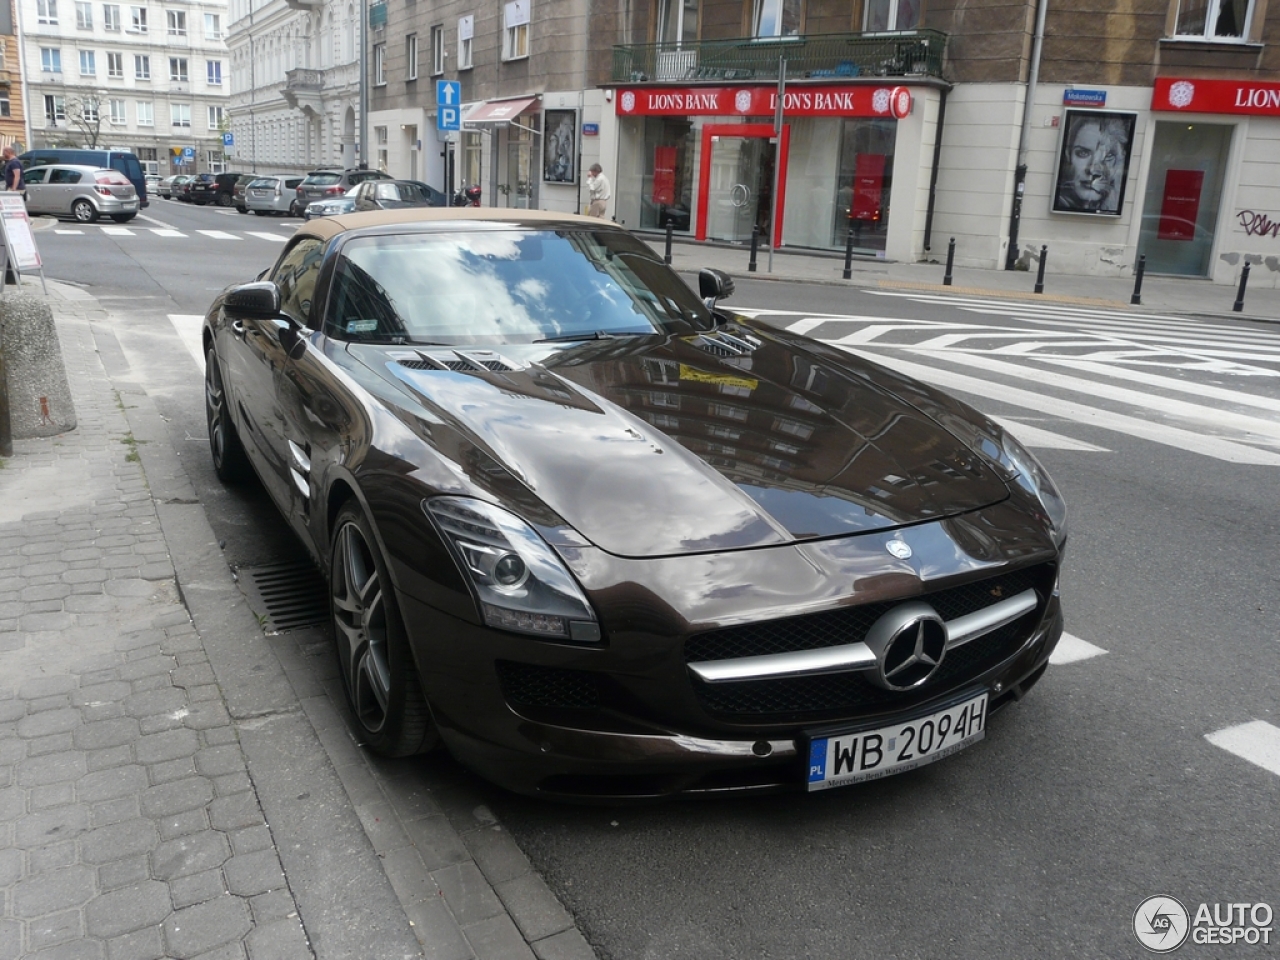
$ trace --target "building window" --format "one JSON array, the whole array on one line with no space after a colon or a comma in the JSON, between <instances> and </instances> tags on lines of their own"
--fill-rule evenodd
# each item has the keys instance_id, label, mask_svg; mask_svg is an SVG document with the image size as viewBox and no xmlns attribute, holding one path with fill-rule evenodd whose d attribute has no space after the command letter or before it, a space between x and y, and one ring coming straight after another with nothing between
<instances>
[{"instance_id":1,"label":"building window","mask_svg":"<svg viewBox=\"0 0 1280 960\"><path fill-rule=\"evenodd\" d=\"M406 80L411 81L418 79L418 39L416 33L406 35Z\"/></svg>"},{"instance_id":2,"label":"building window","mask_svg":"<svg viewBox=\"0 0 1280 960\"><path fill-rule=\"evenodd\" d=\"M864 32L879 32L918 29L920 17L920 0L868 0L865 7L864 18Z\"/></svg>"},{"instance_id":3,"label":"building window","mask_svg":"<svg viewBox=\"0 0 1280 960\"><path fill-rule=\"evenodd\" d=\"M387 126L378 126L374 128L377 147L377 169L383 172L388 172L388 152L387 145L388 143Z\"/></svg>"},{"instance_id":4,"label":"building window","mask_svg":"<svg viewBox=\"0 0 1280 960\"><path fill-rule=\"evenodd\" d=\"M49 95L45 95L44 99L46 122L52 125L59 121L64 121L66 117L65 108L65 98L61 96Z\"/></svg>"},{"instance_id":5,"label":"building window","mask_svg":"<svg viewBox=\"0 0 1280 960\"><path fill-rule=\"evenodd\" d=\"M78 29L92 30L93 26L92 4L88 2L76 2L75 6L76 12L76 25Z\"/></svg>"},{"instance_id":6,"label":"building window","mask_svg":"<svg viewBox=\"0 0 1280 960\"><path fill-rule=\"evenodd\" d=\"M126 102L122 99L111 99L109 103L110 123L117 125L122 125L126 123Z\"/></svg>"},{"instance_id":7,"label":"building window","mask_svg":"<svg viewBox=\"0 0 1280 960\"><path fill-rule=\"evenodd\" d=\"M373 45L373 64L374 84L381 86L386 84L385 67L386 55L386 43L378 43Z\"/></svg>"},{"instance_id":8,"label":"building window","mask_svg":"<svg viewBox=\"0 0 1280 960\"><path fill-rule=\"evenodd\" d=\"M39 24L57 25L58 23L56 0L37 0L37 20Z\"/></svg>"},{"instance_id":9,"label":"building window","mask_svg":"<svg viewBox=\"0 0 1280 960\"><path fill-rule=\"evenodd\" d=\"M79 52L79 72L81 76L96 76L96 55L94 51L85 51L83 50Z\"/></svg>"},{"instance_id":10,"label":"building window","mask_svg":"<svg viewBox=\"0 0 1280 960\"><path fill-rule=\"evenodd\" d=\"M220 129L224 121L224 107L220 106L207 106L207 125L210 130L215 130Z\"/></svg>"},{"instance_id":11,"label":"building window","mask_svg":"<svg viewBox=\"0 0 1280 960\"><path fill-rule=\"evenodd\" d=\"M699 4L698 0L664 0L660 12L657 40L662 43L677 44L684 42L695 42L698 38L698 22Z\"/></svg>"},{"instance_id":12,"label":"building window","mask_svg":"<svg viewBox=\"0 0 1280 960\"><path fill-rule=\"evenodd\" d=\"M41 68L43 72L58 73L62 72L60 49L52 48L41 48Z\"/></svg>"},{"instance_id":13,"label":"building window","mask_svg":"<svg viewBox=\"0 0 1280 960\"><path fill-rule=\"evenodd\" d=\"M113 4L103 4L103 22L105 31L117 32L121 30L120 6Z\"/></svg>"},{"instance_id":14,"label":"building window","mask_svg":"<svg viewBox=\"0 0 1280 960\"><path fill-rule=\"evenodd\" d=\"M801 0L755 0L753 23L755 37L798 36L801 30ZM899 0L870 0L869 7L878 3L895 3ZM902 2L916 2L916 0L902 0Z\"/></svg>"},{"instance_id":15,"label":"building window","mask_svg":"<svg viewBox=\"0 0 1280 960\"><path fill-rule=\"evenodd\" d=\"M1239 42L1247 38L1251 17L1252 0L1179 0L1175 36L1182 39Z\"/></svg>"},{"instance_id":16,"label":"building window","mask_svg":"<svg viewBox=\"0 0 1280 960\"><path fill-rule=\"evenodd\" d=\"M139 80L151 80L150 60L149 55L135 55L135 78Z\"/></svg>"},{"instance_id":17,"label":"building window","mask_svg":"<svg viewBox=\"0 0 1280 960\"><path fill-rule=\"evenodd\" d=\"M443 26L437 26L431 27L432 67L432 75L437 76L443 74L445 57L444 34Z\"/></svg>"},{"instance_id":18,"label":"building window","mask_svg":"<svg viewBox=\"0 0 1280 960\"><path fill-rule=\"evenodd\" d=\"M222 38L219 14L206 13L204 16L204 31L206 39L217 40Z\"/></svg>"},{"instance_id":19,"label":"building window","mask_svg":"<svg viewBox=\"0 0 1280 960\"><path fill-rule=\"evenodd\" d=\"M10 100L7 93L0 93L0 117L11 117L11 112Z\"/></svg>"},{"instance_id":20,"label":"building window","mask_svg":"<svg viewBox=\"0 0 1280 960\"><path fill-rule=\"evenodd\" d=\"M148 32L147 11L145 7L134 6L130 8L131 12L131 25L129 32L144 34Z\"/></svg>"},{"instance_id":21,"label":"building window","mask_svg":"<svg viewBox=\"0 0 1280 960\"><path fill-rule=\"evenodd\" d=\"M124 74L123 61L123 54L116 52L107 52L107 74L110 79L123 79Z\"/></svg>"},{"instance_id":22,"label":"building window","mask_svg":"<svg viewBox=\"0 0 1280 960\"><path fill-rule=\"evenodd\" d=\"M530 0L513 0L504 5L504 27L502 59L510 60L528 57L528 37L530 17Z\"/></svg>"},{"instance_id":23,"label":"building window","mask_svg":"<svg viewBox=\"0 0 1280 960\"><path fill-rule=\"evenodd\" d=\"M474 31L474 17L470 15L458 19L458 70L472 69L472 43Z\"/></svg>"},{"instance_id":24,"label":"building window","mask_svg":"<svg viewBox=\"0 0 1280 960\"><path fill-rule=\"evenodd\" d=\"M170 80L174 82L188 82L189 78L188 67L188 60L184 57L169 57L169 72Z\"/></svg>"},{"instance_id":25,"label":"building window","mask_svg":"<svg viewBox=\"0 0 1280 960\"><path fill-rule=\"evenodd\" d=\"M171 105L172 126L179 128L191 128L191 106L188 104L175 104Z\"/></svg>"},{"instance_id":26,"label":"building window","mask_svg":"<svg viewBox=\"0 0 1280 960\"><path fill-rule=\"evenodd\" d=\"M138 101L136 105L137 124L141 127L154 127L154 112L152 102L146 101Z\"/></svg>"},{"instance_id":27,"label":"building window","mask_svg":"<svg viewBox=\"0 0 1280 960\"><path fill-rule=\"evenodd\" d=\"M169 36L184 37L187 35L186 11L169 10L167 13L167 31Z\"/></svg>"},{"instance_id":28,"label":"building window","mask_svg":"<svg viewBox=\"0 0 1280 960\"><path fill-rule=\"evenodd\" d=\"M98 123L100 120L100 102L93 96L87 96L79 100L79 108L80 118L87 123Z\"/></svg>"},{"instance_id":29,"label":"building window","mask_svg":"<svg viewBox=\"0 0 1280 960\"><path fill-rule=\"evenodd\" d=\"M207 83L212 86L222 86L222 66L221 61L207 61L206 67L207 79Z\"/></svg>"}]
</instances>

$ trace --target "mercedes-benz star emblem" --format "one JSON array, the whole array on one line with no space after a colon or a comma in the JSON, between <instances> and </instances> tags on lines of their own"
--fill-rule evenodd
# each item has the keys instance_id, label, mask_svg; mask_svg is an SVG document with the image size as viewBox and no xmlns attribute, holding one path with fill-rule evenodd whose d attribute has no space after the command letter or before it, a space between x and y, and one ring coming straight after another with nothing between
<instances>
[{"instance_id":1,"label":"mercedes-benz star emblem","mask_svg":"<svg viewBox=\"0 0 1280 960\"><path fill-rule=\"evenodd\" d=\"M905 560L911 558L913 554L911 547L904 541L895 538L887 541L886 546L887 551L893 556L898 559Z\"/></svg>"},{"instance_id":2,"label":"mercedes-benz star emblem","mask_svg":"<svg viewBox=\"0 0 1280 960\"><path fill-rule=\"evenodd\" d=\"M869 630L865 641L875 655L877 664L874 682L885 689L896 691L912 690L927 683L944 660L948 635L945 623L929 605L918 601L899 605L882 616Z\"/></svg>"}]
</instances>

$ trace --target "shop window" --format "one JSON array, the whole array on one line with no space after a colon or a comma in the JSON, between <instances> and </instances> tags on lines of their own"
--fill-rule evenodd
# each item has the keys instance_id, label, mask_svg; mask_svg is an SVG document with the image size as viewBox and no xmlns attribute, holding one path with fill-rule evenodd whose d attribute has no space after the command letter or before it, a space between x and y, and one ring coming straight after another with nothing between
<instances>
[{"instance_id":1,"label":"shop window","mask_svg":"<svg viewBox=\"0 0 1280 960\"><path fill-rule=\"evenodd\" d=\"M664 230L668 224L677 232L689 232L692 224L691 206L693 183L696 178L693 162L696 152L694 124L690 120L683 118L650 117L645 120L645 138L641 185L641 204L639 212L639 224L642 229Z\"/></svg>"},{"instance_id":2,"label":"shop window","mask_svg":"<svg viewBox=\"0 0 1280 960\"><path fill-rule=\"evenodd\" d=\"M1230 42L1239 42L1247 39L1251 16L1252 0L1179 0L1175 32L1175 38Z\"/></svg>"},{"instance_id":3,"label":"shop window","mask_svg":"<svg viewBox=\"0 0 1280 960\"><path fill-rule=\"evenodd\" d=\"M919 28L920 18L920 0L867 0L864 15L864 32L875 32L913 30Z\"/></svg>"},{"instance_id":4,"label":"shop window","mask_svg":"<svg viewBox=\"0 0 1280 960\"><path fill-rule=\"evenodd\" d=\"M753 37L779 37L798 36L801 31L802 9L802 0L755 0L753 23Z\"/></svg>"}]
</instances>

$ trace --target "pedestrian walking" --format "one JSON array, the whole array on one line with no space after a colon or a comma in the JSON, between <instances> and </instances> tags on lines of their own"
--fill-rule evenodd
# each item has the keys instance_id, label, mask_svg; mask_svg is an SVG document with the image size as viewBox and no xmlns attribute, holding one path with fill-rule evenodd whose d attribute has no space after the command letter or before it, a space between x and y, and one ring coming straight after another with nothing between
<instances>
[{"instance_id":1,"label":"pedestrian walking","mask_svg":"<svg viewBox=\"0 0 1280 960\"><path fill-rule=\"evenodd\" d=\"M611 189L609 181L603 173L601 165L596 163L589 168L587 179L589 198L588 216L602 218L606 217L607 202L611 199Z\"/></svg>"},{"instance_id":2,"label":"pedestrian walking","mask_svg":"<svg viewBox=\"0 0 1280 960\"><path fill-rule=\"evenodd\" d=\"M8 191L25 192L25 182L22 162L18 159L14 147L10 145L3 148L3 157L4 189Z\"/></svg>"}]
</instances>

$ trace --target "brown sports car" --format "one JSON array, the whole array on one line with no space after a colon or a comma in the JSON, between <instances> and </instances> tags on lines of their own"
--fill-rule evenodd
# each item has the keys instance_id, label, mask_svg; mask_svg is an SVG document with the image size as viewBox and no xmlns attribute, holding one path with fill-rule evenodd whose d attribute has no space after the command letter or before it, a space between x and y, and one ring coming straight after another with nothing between
<instances>
[{"instance_id":1,"label":"brown sports car","mask_svg":"<svg viewBox=\"0 0 1280 960\"><path fill-rule=\"evenodd\" d=\"M516 790L550 797L636 797L755 788L819 789L889 775L947 756L983 738L989 713L1022 696L1042 675L1063 627L1057 582L1066 533L1064 503L1043 468L995 422L935 389L820 343L735 315L718 302L733 292L726 274L704 270L697 296L648 246L615 225L576 216L493 209L428 209L338 216L303 225L263 280L226 289L212 305L204 325L208 426L216 471L228 482L256 473L329 579L338 658L360 738L378 752L402 756L443 746L484 776Z\"/></svg>"}]
</instances>

